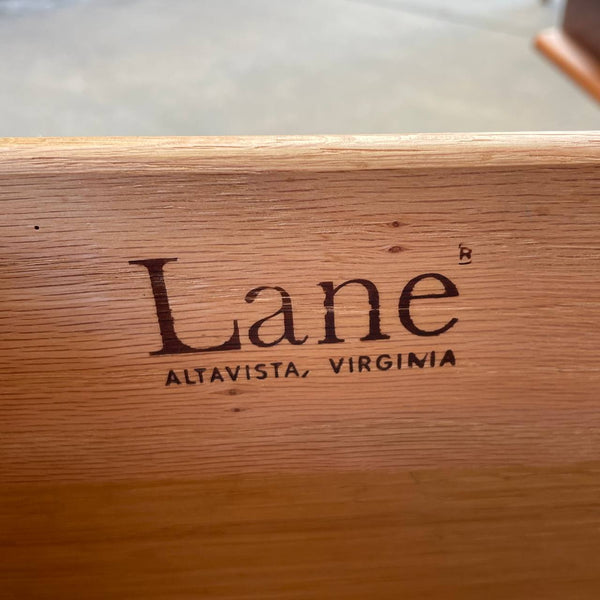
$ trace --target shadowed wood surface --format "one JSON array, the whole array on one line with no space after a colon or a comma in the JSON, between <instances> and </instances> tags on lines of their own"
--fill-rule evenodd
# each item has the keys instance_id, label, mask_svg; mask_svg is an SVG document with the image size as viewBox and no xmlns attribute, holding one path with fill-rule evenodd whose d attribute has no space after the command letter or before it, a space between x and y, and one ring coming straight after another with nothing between
<instances>
[{"instance_id":1,"label":"shadowed wood surface","mask_svg":"<svg viewBox=\"0 0 600 600\"><path fill-rule=\"evenodd\" d=\"M565 7L563 27L565 31L568 35L579 43L593 55L600 58L600 39L598 35L600 28L600 5L594 0L569 0Z\"/></svg>"},{"instance_id":2,"label":"shadowed wood surface","mask_svg":"<svg viewBox=\"0 0 600 600\"><path fill-rule=\"evenodd\" d=\"M596 598L600 587L596 561L600 547L599 287L599 133L355 137L3 140L0 145L1 248L0 376L4 382L0 410L0 584L9 598L313 598L317 597L432 598ZM235 336L234 319L240 328L238 350L152 354L167 347L163 330L171 322L181 342L198 350L216 346ZM370 281L379 294L377 311L369 304L366 284L354 282L335 292L333 305L326 307L326 281L335 286L351 280ZM168 293L168 319L156 293L159 277L138 261L165 258L161 279ZM273 345L283 334L282 291L289 295L294 334ZM329 343L328 316L334 315L338 343ZM382 338L360 340L373 331L375 318Z\"/></svg>"},{"instance_id":3,"label":"shadowed wood surface","mask_svg":"<svg viewBox=\"0 0 600 600\"><path fill-rule=\"evenodd\" d=\"M0 502L0 541L5 549L1 573L10 597L19 598L194 598L388 598L546 598L596 598L600 586L598 569L600 472L598 465L573 465L560 469L518 467L461 471L435 470L388 473L368 472L320 475L233 476L193 482L129 483L11 486L4 490Z\"/></svg>"}]
</instances>

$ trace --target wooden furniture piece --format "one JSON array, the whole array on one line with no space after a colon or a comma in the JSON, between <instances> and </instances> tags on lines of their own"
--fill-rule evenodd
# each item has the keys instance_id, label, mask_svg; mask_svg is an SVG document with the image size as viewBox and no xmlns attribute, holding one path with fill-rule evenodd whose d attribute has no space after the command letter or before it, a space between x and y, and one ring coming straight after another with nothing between
<instances>
[{"instance_id":1,"label":"wooden furniture piece","mask_svg":"<svg viewBox=\"0 0 600 600\"><path fill-rule=\"evenodd\" d=\"M563 28L551 28L540 33L535 39L536 47L600 102L600 2L596 0L569 0L565 9Z\"/></svg>"},{"instance_id":2,"label":"wooden furniture piece","mask_svg":"<svg viewBox=\"0 0 600 600\"><path fill-rule=\"evenodd\" d=\"M1 245L0 597L11 599L392 599L596 599L600 592L600 301L600 133L279 138L68 139L7 139L0 142Z\"/></svg>"}]
</instances>

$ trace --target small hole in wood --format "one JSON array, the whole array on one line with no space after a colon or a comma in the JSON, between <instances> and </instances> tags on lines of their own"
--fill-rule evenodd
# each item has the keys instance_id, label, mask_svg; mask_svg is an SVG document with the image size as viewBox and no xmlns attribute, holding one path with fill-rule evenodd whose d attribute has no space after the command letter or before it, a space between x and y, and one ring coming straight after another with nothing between
<instances>
[{"instance_id":1,"label":"small hole in wood","mask_svg":"<svg viewBox=\"0 0 600 600\"><path fill-rule=\"evenodd\" d=\"M41 228L37 225L35 225L34 228L35 230L39 230Z\"/></svg>"}]
</instances>

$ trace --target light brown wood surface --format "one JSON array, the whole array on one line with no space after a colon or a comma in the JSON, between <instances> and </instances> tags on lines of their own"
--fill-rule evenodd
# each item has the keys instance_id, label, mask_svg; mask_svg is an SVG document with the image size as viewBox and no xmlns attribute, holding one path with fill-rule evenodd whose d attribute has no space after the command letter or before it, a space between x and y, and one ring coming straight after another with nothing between
<instances>
[{"instance_id":1,"label":"light brown wood surface","mask_svg":"<svg viewBox=\"0 0 600 600\"><path fill-rule=\"evenodd\" d=\"M600 591L600 282L600 133L550 133L374 137L1 140L0 148L1 247L0 598L280 599L321 598L597 598ZM200 349L224 343L239 322L241 350L153 355L163 344L148 269L132 261L177 257L163 268L176 334L186 344ZM260 286L283 287L292 299L295 336L306 343L258 347L249 340L250 326L281 308L280 292L263 289L250 304L246 293ZM454 283L459 295L410 301L409 315L421 331L433 331L458 318L446 332L427 337L411 333L398 318L399 297L411 279L434 272ZM324 281L337 285L352 279L370 280L380 293L380 330L390 338L360 341L370 330L366 288L355 282L336 292L334 310L338 344L325 343ZM393 357L391 369L334 373L329 358L369 356L371 368L382 353ZM245 379L244 366L292 361L301 376ZM261 339L272 342L283 334L281 314L259 329ZM412 295L443 293L440 281L429 276L418 283ZM183 372L205 367L204 383L185 384ZM425 368L407 366L411 351L418 358L429 352ZM224 369L240 366L240 376L232 382ZM183 383L165 386L170 369ZM438 363L452 349L456 365ZM207 381L215 366L225 381ZM460 246L471 249L471 261L460 258Z\"/></svg>"}]
</instances>

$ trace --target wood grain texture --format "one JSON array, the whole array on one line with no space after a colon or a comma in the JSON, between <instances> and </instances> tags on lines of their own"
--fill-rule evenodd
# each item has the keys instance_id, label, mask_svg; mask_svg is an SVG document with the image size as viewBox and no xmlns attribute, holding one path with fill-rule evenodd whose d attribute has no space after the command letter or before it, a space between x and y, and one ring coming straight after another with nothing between
<instances>
[{"instance_id":1,"label":"wood grain texture","mask_svg":"<svg viewBox=\"0 0 600 600\"><path fill-rule=\"evenodd\" d=\"M481 598L597 598L600 587L597 559L600 548L599 267L600 134L596 133L280 138L235 138L4 140L0 142L1 249L0 378L0 598ZM177 257L163 268L176 335L188 345L203 348L224 343L238 320L241 350L153 355L163 344L150 277L146 267L129 261ZM257 347L248 337L252 325L281 308L280 292L262 289L250 303L246 293L259 286L281 287L291 295L295 334L306 343ZM399 297L412 279L435 272L455 284L458 296L412 300L409 315L422 331L433 331L457 318L456 324L437 336L415 335L398 319ZM335 294L336 332L345 342L325 345L324 281L337 285L354 279L370 280L378 289L380 328L390 339L361 340L369 331L369 305L364 285L352 283ZM292 361L300 375L258 377L253 365ZM260 338L274 342L282 333L281 314L260 326ZM440 294L440 280L421 279L412 294ZM354 357L354 371L331 369L342 358ZM374 366L380 355L389 355L392 365L387 371ZM360 355L370 357L370 370L357 371ZM410 354L426 358L426 366L409 365ZM456 364L438 365L450 348ZM171 369L181 382L166 386ZM471 249L470 261L460 255L460 246ZM216 366L224 381L209 379ZM185 384L184 369L197 382ZM194 369L205 369L201 384Z\"/></svg>"}]
</instances>

